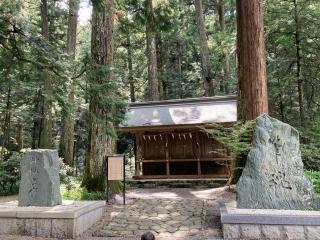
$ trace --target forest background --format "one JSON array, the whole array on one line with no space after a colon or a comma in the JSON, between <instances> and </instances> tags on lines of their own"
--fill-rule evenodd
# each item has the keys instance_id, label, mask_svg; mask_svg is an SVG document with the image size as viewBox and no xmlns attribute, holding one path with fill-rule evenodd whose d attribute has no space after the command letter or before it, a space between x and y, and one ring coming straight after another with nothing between
<instances>
[{"instance_id":1,"label":"forest background","mask_svg":"<svg viewBox=\"0 0 320 240\"><path fill-rule=\"evenodd\" d=\"M82 184L93 191L103 188L97 183L102 176L93 172L101 166L101 156L114 151L115 145L132 147L125 136L117 136L115 128L124 117L126 106L129 102L237 94L237 21L235 0L122 0L114 1L108 0L87 2L78 0L1 0L0 5L0 180L4 192L14 192L19 174L18 165L22 150L29 148L57 148L66 165L74 168L73 174L83 175ZM270 115L298 128L301 134L301 147L304 164L319 186L320 154L320 31L320 2L316 0L263 0L269 111ZM95 132L101 132L104 136L96 136ZM93 8L92 18L90 13Z\"/></svg>"}]
</instances>

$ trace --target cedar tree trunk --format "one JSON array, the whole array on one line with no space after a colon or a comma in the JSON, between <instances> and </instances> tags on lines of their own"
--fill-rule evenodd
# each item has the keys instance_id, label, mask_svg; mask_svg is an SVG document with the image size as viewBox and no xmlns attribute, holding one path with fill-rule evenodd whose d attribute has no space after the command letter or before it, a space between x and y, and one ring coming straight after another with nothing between
<instances>
[{"instance_id":1,"label":"cedar tree trunk","mask_svg":"<svg viewBox=\"0 0 320 240\"><path fill-rule=\"evenodd\" d=\"M153 5L152 0L146 0L145 2L146 14L146 34L147 46L148 68L148 92L147 96L148 100L155 101L160 99L159 92L159 85L157 73L157 61L156 42L156 38L155 21L154 16Z\"/></svg>"},{"instance_id":2,"label":"cedar tree trunk","mask_svg":"<svg viewBox=\"0 0 320 240\"><path fill-rule=\"evenodd\" d=\"M229 58L227 53L225 49L223 49L223 67L221 75L220 87L220 91L225 93L228 94L230 93L230 89L228 81L230 77L230 71ZM220 31L224 33L226 30L225 17L225 13L224 0L219 0L218 5L218 11L219 19Z\"/></svg>"},{"instance_id":3,"label":"cedar tree trunk","mask_svg":"<svg viewBox=\"0 0 320 240\"><path fill-rule=\"evenodd\" d=\"M253 120L264 113L268 113L267 81L266 76L265 50L262 0L237 0L237 43L238 65L238 120Z\"/></svg>"},{"instance_id":4,"label":"cedar tree trunk","mask_svg":"<svg viewBox=\"0 0 320 240\"><path fill-rule=\"evenodd\" d=\"M201 60L202 71L202 75L204 90L204 95L207 96L213 96L214 94L214 88L212 80L211 72L209 66L209 51L207 39L207 35L204 23L203 11L202 0L195 0L195 9L197 26L199 37L200 52Z\"/></svg>"},{"instance_id":5,"label":"cedar tree trunk","mask_svg":"<svg viewBox=\"0 0 320 240\"><path fill-rule=\"evenodd\" d=\"M107 154L111 154L114 150L115 142L112 138L107 135L107 131L112 131L113 125L108 119L113 109L108 109L102 98L106 95L106 90L103 86L112 80L111 68L113 63L113 0L102 0L100 4L93 4L91 50L93 65L93 75L89 82L90 86L89 119L88 142L86 154L84 178L82 184L84 186L89 190L100 191L104 191L104 168L103 164L104 158Z\"/></svg>"},{"instance_id":6,"label":"cedar tree trunk","mask_svg":"<svg viewBox=\"0 0 320 240\"><path fill-rule=\"evenodd\" d=\"M43 69L41 76L43 79L43 91L42 100L41 124L40 129L39 148L44 148L49 149L53 147L52 140L52 129L53 125L52 114L52 105L51 101L46 95L50 95L52 91L52 83L49 75L47 71ZM42 35L45 40L49 42L49 36L48 15L48 11L47 0L41 0L41 25Z\"/></svg>"},{"instance_id":7,"label":"cedar tree trunk","mask_svg":"<svg viewBox=\"0 0 320 240\"><path fill-rule=\"evenodd\" d=\"M74 129L75 121L73 116L74 114L74 84L70 76L67 83L66 89L69 95L68 100L70 107L62 109L62 124L60 144L60 152L61 156L64 160L64 162L70 166L73 166L74 141ZM70 64L74 70L75 67L74 62L75 58L76 46L77 22L79 6L80 0L69 0L69 18L68 23L67 46L67 52L69 56ZM76 71L70 71L71 73Z\"/></svg>"}]
</instances>

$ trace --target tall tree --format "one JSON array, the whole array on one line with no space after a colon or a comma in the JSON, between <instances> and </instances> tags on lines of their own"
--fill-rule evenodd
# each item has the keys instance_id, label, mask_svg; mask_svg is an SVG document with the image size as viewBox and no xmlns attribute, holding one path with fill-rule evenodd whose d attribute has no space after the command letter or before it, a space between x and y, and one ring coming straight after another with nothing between
<instances>
[{"instance_id":1,"label":"tall tree","mask_svg":"<svg viewBox=\"0 0 320 240\"><path fill-rule=\"evenodd\" d=\"M42 70L41 75L43 82L42 101L41 118L39 148L52 148L52 129L53 125L52 114L52 103L49 96L52 91L52 82L50 78L49 74L47 70ZM49 43L50 37L48 19L48 5L47 0L41 0L41 32L44 39Z\"/></svg>"},{"instance_id":2,"label":"tall tree","mask_svg":"<svg viewBox=\"0 0 320 240\"><path fill-rule=\"evenodd\" d=\"M62 124L60 144L60 152L61 156L64 160L64 162L71 166L73 165L74 140L74 127L75 123L74 116L74 85L71 75L69 77L67 83L66 89L68 93L68 102L70 106L64 108L62 114ZM71 70L75 68L74 59L75 59L76 47L77 25L78 12L80 1L78 0L69 0L69 12L68 23L67 44L66 49L67 47L67 52L69 57L71 69L70 70L70 75L75 72Z\"/></svg>"},{"instance_id":3,"label":"tall tree","mask_svg":"<svg viewBox=\"0 0 320 240\"><path fill-rule=\"evenodd\" d=\"M156 35L156 39L157 45L156 43L157 49L157 62L158 72L159 78L158 76L159 92L159 98L161 99L165 99L166 95L164 90L165 88L165 84L163 80L164 71L163 54L163 49L162 36L161 31L158 31Z\"/></svg>"},{"instance_id":4,"label":"tall tree","mask_svg":"<svg viewBox=\"0 0 320 240\"><path fill-rule=\"evenodd\" d=\"M146 34L147 46L148 68L148 91L147 96L148 100L150 100L155 101L160 99L159 92L159 83L157 73L157 54L156 47L157 49L156 42L156 29L154 13L153 6L153 0L145 0L146 18Z\"/></svg>"},{"instance_id":5,"label":"tall tree","mask_svg":"<svg viewBox=\"0 0 320 240\"><path fill-rule=\"evenodd\" d=\"M110 107L110 103L112 96L108 99L105 98L106 92L112 82L113 47L113 26L114 22L113 17L113 0L102 0L98 3L94 2L93 6L92 21L91 49L92 61L92 72L90 72L90 96L89 109L88 140L86 153L84 178L82 184L90 190L104 190L103 159L106 155L111 153L114 149L114 142L115 141L107 134L114 131L112 122L110 120L112 114L112 110ZM113 94L108 91L107 94Z\"/></svg>"},{"instance_id":6,"label":"tall tree","mask_svg":"<svg viewBox=\"0 0 320 240\"><path fill-rule=\"evenodd\" d=\"M230 92L229 82L228 81L230 77L230 67L228 54L225 49L221 50L223 51L222 57L223 65L221 75L220 88L220 92L225 92L223 93L229 94ZM223 34L224 33L226 32L225 13L225 6L224 1L226 0L218 0L218 10L219 20L220 30Z\"/></svg>"},{"instance_id":7,"label":"tall tree","mask_svg":"<svg viewBox=\"0 0 320 240\"><path fill-rule=\"evenodd\" d=\"M18 122L16 125L16 135L17 147L17 151L21 151L22 150L24 145L23 146L24 141L23 136L23 127L22 123Z\"/></svg>"},{"instance_id":8,"label":"tall tree","mask_svg":"<svg viewBox=\"0 0 320 240\"><path fill-rule=\"evenodd\" d=\"M172 57L171 55L171 60L174 71L173 77L177 87L175 90L177 93L177 98L183 98L182 76L182 60L181 56L182 48L181 43L179 39L176 39L173 43L174 50L173 55Z\"/></svg>"},{"instance_id":9,"label":"tall tree","mask_svg":"<svg viewBox=\"0 0 320 240\"><path fill-rule=\"evenodd\" d=\"M127 49L128 73L128 77L130 88L130 98L131 102L135 102L136 101L135 92L135 86L133 74L133 70L132 53L132 46L130 34L130 33L129 29L128 32L126 36L127 45Z\"/></svg>"},{"instance_id":10,"label":"tall tree","mask_svg":"<svg viewBox=\"0 0 320 240\"><path fill-rule=\"evenodd\" d=\"M207 35L204 23L203 11L202 0L195 0L195 8L197 27L198 32L199 36L200 54L201 58L202 74L203 83L204 88L205 96L210 96L214 95L214 87L212 79L211 72L209 65L209 50L208 46Z\"/></svg>"},{"instance_id":11,"label":"tall tree","mask_svg":"<svg viewBox=\"0 0 320 240\"><path fill-rule=\"evenodd\" d=\"M12 88L12 81L9 76L10 70L10 69L8 66L4 75L7 81L8 81L8 85L7 92L6 101L4 115L4 122L1 131L2 131L1 136L1 144L0 161L2 160L5 148L7 148L9 144L10 138L10 128L11 124L12 108L11 96Z\"/></svg>"},{"instance_id":12,"label":"tall tree","mask_svg":"<svg viewBox=\"0 0 320 240\"><path fill-rule=\"evenodd\" d=\"M300 23L297 0L293 0L294 8L294 22L295 30L294 30L296 54L296 76L298 88L299 111L300 115L300 124L304 126L305 118L304 95L304 87L302 74L301 67L302 67L301 60L301 50Z\"/></svg>"},{"instance_id":13,"label":"tall tree","mask_svg":"<svg viewBox=\"0 0 320 240\"><path fill-rule=\"evenodd\" d=\"M252 120L254 119L263 113L268 113L267 79L266 72L265 53L264 30L262 0L237 0L237 43L238 65L238 117L242 120Z\"/></svg>"}]
</instances>

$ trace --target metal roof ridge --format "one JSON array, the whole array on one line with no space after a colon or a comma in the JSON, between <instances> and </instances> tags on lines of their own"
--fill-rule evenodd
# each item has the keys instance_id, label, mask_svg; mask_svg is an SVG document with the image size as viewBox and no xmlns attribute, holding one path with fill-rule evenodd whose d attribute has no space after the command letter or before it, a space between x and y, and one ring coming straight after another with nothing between
<instances>
[{"instance_id":1,"label":"metal roof ridge","mask_svg":"<svg viewBox=\"0 0 320 240\"><path fill-rule=\"evenodd\" d=\"M166 105L176 104L191 103L204 102L225 101L229 100L234 101L236 100L236 95L225 95L227 96L222 96L206 97L194 98L176 99L164 100L160 101L140 102L129 103L129 107L149 106Z\"/></svg>"}]
</instances>

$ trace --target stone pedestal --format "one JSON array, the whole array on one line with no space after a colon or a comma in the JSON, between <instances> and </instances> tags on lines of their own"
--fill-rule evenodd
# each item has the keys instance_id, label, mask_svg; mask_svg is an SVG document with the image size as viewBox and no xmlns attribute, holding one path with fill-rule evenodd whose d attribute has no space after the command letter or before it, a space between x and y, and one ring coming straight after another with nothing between
<instances>
[{"instance_id":1,"label":"stone pedestal","mask_svg":"<svg viewBox=\"0 0 320 240\"><path fill-rule=\"evenodd\" d=\"M223 228L223 233L224 239L261 239L265 240L274 239L300 240L305 239L320 239L320 211L283 210L267 209L242 209L236 208L235 202L226 204L223 204L220 209L221 217L221 221Z\"/></svg>"},{"instance_id":2,"label":"stone pedestal","mask_svg":"<svg viewBox=\"0 0 320 240\"><path fill-rule=\"evenodd\" d=\"M57 151L53 150L38 149L36 150L32 150L26 153L21 163L21 180L19 192L19 206L41 206L46 207L58 205L62 203L60 191L59 166L59 159Z\"/></svg>"},{"instance_id":3,"label":"stone pedestal","mask_svg":"<svg viewBox=\"0 0 320 240\"><path fill-rule=\"evenodd\" d=\"M18 207L16 201L4 203L0 203L0 234L9 235L23 235L37 237L60 239L66 239L75 238L83 233L99 220L102 218L105 210L105 201L76 201L66 200L60 205L52 207Z\"/></svg>"}]
</instances>

